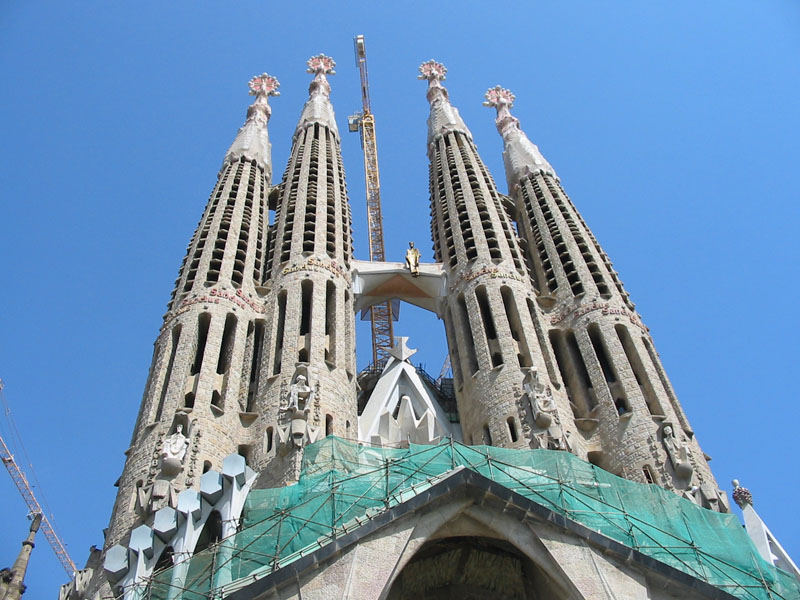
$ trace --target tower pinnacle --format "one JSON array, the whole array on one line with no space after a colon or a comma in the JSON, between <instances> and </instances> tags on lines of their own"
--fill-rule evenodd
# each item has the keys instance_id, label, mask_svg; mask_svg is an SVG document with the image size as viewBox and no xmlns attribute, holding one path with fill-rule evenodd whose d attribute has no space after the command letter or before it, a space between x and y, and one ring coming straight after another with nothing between
<instances>
[{"instance_id":1,"label":"tower pinnacle","mask_svg":"<svg viewBox=\"0 0 800 600\"><path fill-rule=\"evenodd\" d=\"M334 67L336 66L334 59L324 54L318 54L307 60L307 72L316 75L309 87L309 98L304 107L295 134L296 135L311 123L317 123L329 127L334 134L339 137L338 129L336 125L334 113L330 100L331 87L325 75L335 75Z\"/></svg>"},{"instance_id":2,"label":"tower pinnacle","mask_svg":"<svg viewBox=\"0 0 800 600\"><path fill-rule=\"evenodd\" d=\"M536 145L532 143L521 129L519 121L510 112L516 97L510 90L497 85L485 93L485 99L484 106L493 107L497 109L496 126L504 141L504 160L507 178L511 189L517 184L521 178L531 173L542 172L556 177L555 171L541 153Z\"/></svg>"},{"instance_id":3,"label":"tower pinnacle","mask_svg":"<svg viewBox=\"0 0 800 600\"><path fill-rule=\"evenodd\" d=\"M221 173L227 165L243 157L256 160L266 173L268 181L271 177L271 145L269 141L267 126L271 113L271 109L268 104L268 97L281 95L277 90L280 84L276 78L265 73L252 77L248 83L249 93L257 98L248 109L245 124L240 128L234 141L224 158Z\"/></svg>"},{"instance_id":4,"label":"tower pinnacle","mask_svg":"<svg viewBox=\"0 0 800 600\"><path fill-rule=\"evenodd\" d=\"M446 77L447 69L443 64L431 59L421 64L419 68L420 74L417 79L428 80L428 90L426 96L431 106L431 110L428 122L428 145L438 136L453 131L461 132L472 139L472 135L461 118L457 109L450 104L448 91L441 83Z\"/></svg>"}]
</instances>

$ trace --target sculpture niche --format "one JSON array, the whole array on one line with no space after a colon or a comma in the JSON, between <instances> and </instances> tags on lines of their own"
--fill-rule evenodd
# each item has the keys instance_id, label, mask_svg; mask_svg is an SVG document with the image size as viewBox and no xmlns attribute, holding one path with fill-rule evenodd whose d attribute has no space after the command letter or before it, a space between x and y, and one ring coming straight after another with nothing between
<instances>
[{"instance_id":1,"label":"sculpture niche","mask_svg":"<svg viewBox=\"0 0 800 600\"><path fill-rule=\"evenodd\" d=\"M280 417L281 423L278 428L278 437L285 452L292 447L300 449L306 445L319 440L319 427L312 426L308 421L308 416L317 396L318 391L311 387L308 381L306 370L301 367L296 372L292 382L288 389L283 391L281 396Z\"/></svg>"},{"instance_id":2,"label":"sculpture niche","mask_svg":"<svg viewBox=\"0 0 800 600\"><path fill-rule=\"evenodd\" d=\"M558 419L556 408L550 388L539 381L537 370L532 368L527 371L522 386L530 404L531 413L535 426L543 431L534 434L533 437L537 440L539 449L568 450L568 445Z\"/></svg>"},{"instance_id":3,"label":"sculpture niche","mask_svg":"<svg viewBox=\"0 0 800 600\"><path fill-rule=\"evenodd\" d=\"M183 433L183 425L178 422L174 433L165 438L162 444L160 456L161 458L161 470L164 475L169 476L177 475L183 469L183 461L190 443L188 438Z\"/></svg>"}]
</instances>

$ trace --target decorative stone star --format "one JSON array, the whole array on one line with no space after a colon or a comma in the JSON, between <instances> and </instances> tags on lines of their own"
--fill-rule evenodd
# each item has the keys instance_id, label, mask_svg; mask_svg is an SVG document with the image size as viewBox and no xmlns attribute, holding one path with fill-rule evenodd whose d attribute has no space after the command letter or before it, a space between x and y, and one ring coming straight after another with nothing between
<instances>
[{"instance_id":1,"label":"decorative stone star","mask_svg":"<svg viewBox=\"0 0 800 600\"><path fill-rule=\"evenodd\" d=\"M395 346L390 350L390 355L400 361L405 361L418 351L417 350L408 348L407 343L409 337L397 337Z\"/></svg>"},{"instance_id":2,"label":"decorative stone star","mask_svg":"<svg viewBox=\"0 0 800 600\"><path fill-rule=\"evenodd\" d=\"M319 54L310 58L307 62L308 67L307 72L316 74L335 75L334 67L336 66L334 59L323 54Z\"/></svg>"},{"instance_id":3,"label":"decorative stone star","mask_svg":"<svg viewBox=\"0 0 800 600\"><path fill-rule=\"evenodd\" d=\"M277 91L280 84L276 77L263 73L261 75L255 76L248 82L249 90L250 95L259 96L257 95L275 96L279 96L281 92Z\"/></svg>"},{"instance_id":4,"label":"decorative stone star","mask_svg":"<svg viewBox=\"0 0 800 600\"><path fill-rule=\"evenodd\" d=\"M483 104L484 106L493 107L505 106L511 109L515 100L515 96L509 89L503 88L498 84L494 87L489 89L485 94L486 101Z\"/></svg>"},{"instance_id":5,"label":"decorative stone star","mask_svg":"<svg viewBox=\"0 0 800 600\"><path fill-rule=\"evenodd\" d=\"M446 79L447 68L443 64L431 59L421 64L419 68L420 74L417 79L436 80L441 81Z\"/></svg>"}]
</instances>

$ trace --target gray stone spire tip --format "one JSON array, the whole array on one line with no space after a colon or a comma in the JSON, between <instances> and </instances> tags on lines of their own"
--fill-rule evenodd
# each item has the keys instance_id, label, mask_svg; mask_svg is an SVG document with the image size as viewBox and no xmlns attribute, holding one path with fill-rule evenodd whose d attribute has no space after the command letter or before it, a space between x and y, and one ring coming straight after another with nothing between
<instances>
[{"instance_id":1,"label":"gray stone spire tip","mask_svg":"<svg viewBox=\"0 0 800 600\"><path fill-rule=\"evenodd\" d=\"M537 146L531 142L525 133L521 130L519 120L509 113L517 97L508 89L497 85L485 92L484 106L497 109L496 126L504 141L504 160L508 184L510 190L516 186L522 178L530 174L539 172L557 177L553 168L544 157Z\"/></svg>"},{"instance_id":2,"label":"gray stone spire tip","mask_svg":"<svg viewBox=\"0 0 800 600\"><path fill-rule=\"evenodd\" d=\"M248 109L245 123L239 130L235 139L225 156L220 173L230 164L243 157L257 161L264 170L269 181L272 172L271 161L271 145L269 141L267 125L271 114L271 109L268 103L268 97L281 95L277 88L281 85L276 78L266 73L252 77L248 82L249 94L255 96L254 102Z\"/></svg>"},{"instance_id":3,"label":"gray stone spire tip","mask_svg":"<svg viewBox=\"0 0 800 600\"><path fill-rule=\"evenodd\" d=\"M334 59L324 54L319 54L307 59L307 72L316 75L309 87L309 98L304 107L295 134L296 135L311 123L318 123L327 127L338 137L338 129L336 125L334 112L330 100L331 87L326 75L335 75L335 69L336 63Z\"/></svg>"}]
</instances>

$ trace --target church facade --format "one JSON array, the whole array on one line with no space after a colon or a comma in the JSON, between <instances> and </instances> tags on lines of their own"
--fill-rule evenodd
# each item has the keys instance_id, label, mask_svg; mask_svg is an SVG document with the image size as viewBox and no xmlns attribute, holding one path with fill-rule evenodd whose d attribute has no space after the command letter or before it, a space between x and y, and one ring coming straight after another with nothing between
<instances>
[{"instance_id":1,"label":"church facade","mask_svg":"<svg viewBox=\"0 0 800 600\"><path fill-rule=\"evenodd\" d=\"M329 80L336 63L320 54L307 61L312 78L282 178L274 183L268 125L279 81L265 73L249 81L253 104L224 159L216 183L182 263L159 335L104 545L60 592L62 600L109 598L603 598L800 598L797 581L754 550L730 508L666 375L651 338L610 261L562 187L557 174L511 113L514 94L498 86L485 93L503 143L508 196L499 191L444 84L446 68L433 60L422 64L419 77L427 84L431 225L435 262L425 263L411 250L406 263L378 263L354 259L349 203ZM412 365L406 339L399 339L387 363L367 377L356 370L355 313L392 299L406 301L434 312L444 323L453 377L436 381Z\"/></svg>"}]
</instances>

